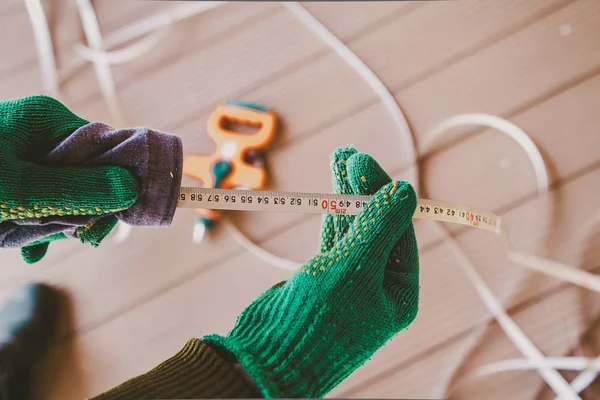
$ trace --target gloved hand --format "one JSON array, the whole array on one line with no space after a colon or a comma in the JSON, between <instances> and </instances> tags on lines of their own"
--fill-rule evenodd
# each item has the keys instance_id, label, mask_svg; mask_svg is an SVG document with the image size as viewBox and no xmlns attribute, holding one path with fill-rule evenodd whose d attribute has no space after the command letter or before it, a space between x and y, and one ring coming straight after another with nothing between
<instances>
[{"instance_id":1,"label":"gloved hand","mask_svg":"<svg viewBox=\"0 0 600 400\"><path fill-rule=\"evenodd\" d=\"M142 128L116 130L104 124L89 122L75 115L57 100L46 96L34 96L0 103L0 247L20 247L24 260L31 264L43 258L51 241L72 237L96 247L120 219L133 225L166 225L170 223L175 209L181 178L181 143L179 138Z\"/></svg>"},{"instance_id":2,"label":"gloved hand","mask_svg":"<svg viewBox=\"0 0 600 400\"><path fill-rule=\"evenodd\" d=\"M265 397L298 397L311 398L324 396L365 362L390 339L414 320L418 311L419 277L418 250L412 222L417 200L412 188L407 182L394 182L370 156L350 148L336 150L332 156L334 188L337 193L364 195L375 195L358 216L326 216L323 223L320 253L311 259L290 279L268 290L241 313L233 329L227 336L211 335L202 339L223 349L228 356L238 361L252 379Z\"/></svg>"}]
</instances>

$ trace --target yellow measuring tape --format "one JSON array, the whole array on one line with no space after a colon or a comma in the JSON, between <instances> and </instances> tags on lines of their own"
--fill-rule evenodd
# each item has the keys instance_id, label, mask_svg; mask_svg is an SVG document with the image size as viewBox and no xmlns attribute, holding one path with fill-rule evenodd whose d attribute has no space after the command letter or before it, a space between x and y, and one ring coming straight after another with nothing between
<instances>
[{"instance_id":1,"label":"yellow measuring tape","mask_svg":"<svg viewBox=\"0 0 600 400\"><path fill-rule=\"evenodd\" d=\"M194 187L181 187L178 208L196 208L218 210L302 213L350 215L359 214L372 196L364 196L308 192L295 192L208 188ZM493 213L479 211L467 206L444 202L423 199L419 199L414 218L434 220L454 223L481 228L496 233L501 233L501 218Z\"/></svg>"}]
</instances>

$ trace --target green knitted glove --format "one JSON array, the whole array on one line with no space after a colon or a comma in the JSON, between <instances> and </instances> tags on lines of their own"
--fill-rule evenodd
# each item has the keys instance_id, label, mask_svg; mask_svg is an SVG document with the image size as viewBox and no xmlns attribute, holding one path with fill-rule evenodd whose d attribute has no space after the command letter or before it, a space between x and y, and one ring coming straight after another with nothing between
<instances>
[{"instance_id":1,"label":"green knitted glove","mask_svg":"<svg viewBox=\"0 0 600 400\"><path fill-rule=\"evenodd\" d=\"M365 362L392 337L405 328L415 319L418 310L419 272L418 250L412 222L417 200L412 188L407 182L392 182L390 178L372 158L351 148L343 148L333 153L332 164L335 191L339 193L375 194L359 216L342 216L326 217L324 221L320 253L311 259L288 281L272 287L246 308L238 318L234 328L227 336L211 335L203 339L220 347L233 359L237 360L266 397L323 397Z\"/></svg>"},{"instance_id":2,"label":"green knitted glove","mask_svg":"<svg viewBox=\"0 0 600 400\"><path fill-rule=\"evenodd\" d=\"M135 177L124 168L103 166L99 167L50 166L39 163L51 149L77 129L89 123L75 115L57 100L46 96L33 96L21 99L0 102L0 243L9 241L8 225L12 221L44 218L58 216L98 216L126 209L135 203L138 195L138 187ZM79 239L93 244L108 234L117 221L116 217L107 215L86 226L82 226L77 232ZM50 241L66 238L64 234L58 233L37 240L22 248L23 257L29 262L35 262L43 257ZM2 228L8 233L2 236ZM30 229L36 229L33 222Z\"/></svg>"}]
</instances>

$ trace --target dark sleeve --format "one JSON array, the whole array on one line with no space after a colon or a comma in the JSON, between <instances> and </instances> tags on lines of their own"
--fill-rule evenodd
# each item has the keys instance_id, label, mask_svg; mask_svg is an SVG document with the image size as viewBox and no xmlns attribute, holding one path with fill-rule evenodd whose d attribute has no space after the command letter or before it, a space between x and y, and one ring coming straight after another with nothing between
<instances>
[{"instance_id":1,"label":"dark sleeve","mask_svg":"<svg viewBox=\"0 0 600 400\"><path fill-rule=\"evenodd\" d=\"M3 222L0 226L0 247L20 247L48 242L47 236L53 235L53 239L72 237L97 246L104 237L111 229L97 229L98 225L84 236L79 231L82 226L90 227L112 214L127 224L135 226L170 226L176 210L182 176L183 149L181 139L176 136L142 127L121 129L114 129L105 124L95 122L81 126L59 143L43 158L38 162L50 166L117 166L122 167L134 174L138 183L138 196L134 205L122 211L89 215L78 210L60 215L31 217ZM89 234L94 231L103 233L98 237Z\"/></svg>"},{"instance_id":2,"label":"dark sleeve","mask_svg":"<svg viewBox=\"0 0 600 400\"><path fill-rule=\"evenodd\" d=\"M227 360L208 344L198 339L189 340L182 350L147 373L131 379L112 389L91 399L94 400L177 399L208 398L258 398L262 397L238 367L232 362Z\"/></svg>"}]
</instances>

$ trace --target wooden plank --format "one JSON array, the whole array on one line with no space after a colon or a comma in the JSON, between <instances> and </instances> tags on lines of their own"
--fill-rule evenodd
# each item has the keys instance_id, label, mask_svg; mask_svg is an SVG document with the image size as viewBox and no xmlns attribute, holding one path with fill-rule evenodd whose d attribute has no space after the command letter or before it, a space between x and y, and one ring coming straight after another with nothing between
<instances>
[{"instance_id":1,"label":"wooden plank","mask_svg":"<svg viewBox=\"0 0 600 400\"><path fill-rule=\"evenodd\" d=\"M158 2L152 1L146 2L114 0L107 1L105 0L95 0L93 4L102 32L106 34L115 31L136 21L172 9L177 8L177 5L167 2Z\"/></svg>"},{"instance_id":2,"label":"wooden plank","mask_svg":"<svg viewBox=\"0 0 600 400\"><path fill-rule=\"evenodd\" d=\"M176 23L165 38L148 53L137 59L113 67L113 73L115 82L126 105L126 87L135 91L140 78L144 77L144 86L150 82L172 84L193 81L195 76L202 71L203 61L200 52L207 57L215 57L221 51L226 53L230 51L238 52L228 42L230 36L240 35L256 26L262 26L262 19L271 16L275 13L283 11L279 5L271 3L255 4L231 3ZM82 107L101 97L97 86L94 71L89 67L85 72L73 77L64 88L66 100ZM153 98L167 95L172 96L174 92L159 92L160 96L155 93L151 94ZM194 92L188 89L177 94L185 97ZM239 65L238 54L231 54L235 59L234 65ZM229 62L229 60L221 58L215 61ZM95 82L94 88L89 86L89 82ZM207 71L205 76L211 76L212 71ZM193 68L196 64L199 68L197 71ZM202 86L197 91L202 94ZM222 46L215 45L222 41ZM254 38L259 41L265 38Z\"/></svg>"},{"instance_id":3,"label":"wooden plank","mask_svg":"<svg viewBox=\"0 0 600 400\"><path fill-rule=\"evenodd\" d=\"M157 315L141 312L126 313L130 325L121 323L121 318L114 319L89 332L90 340L97 344L93 348L87 345L87 336L56 347L50 359L66 360L48 385L42 385L48 399L69 398L84 398L104 390L121 382L124 378L129 377L153 367L157 362L173 354L191 337L198 337L211 332L226 332L240 309L265 289L265 282L277 282L288 277L288 273L265 267L246 253L227 263L211 270L202 278L189 279L178 289L177 304L161 302L162 296L157 296L145 302L161 309L160 320L156 319ZM107 326L112 335L117 332L123 336L110 344L105 333ZM84 373L84 384L80 384L69 377L76 373L75 369ZM152 319L157 329L146 330L150 337L146 336L139 328L145 327ZM228 298L225 302L206 314L203 309L210 303L215 304L222 302L224 298ZM228 271L230 283L225 285L220 281L221 271ZM150 347L144 349L131 343L142 340ZM181 312L176 310L185 310L188 315L185 322L181 318ZM220 286L219 295L213 296L217 281ZM100 353L111 354L112 358L102 357ZM77 353L76 360L66 354ZM117 356L115 352L121 350L122 357ZM82 292L76 297L90 295ZM231 290L235 295L225 295ZM222 318L222 324L216 321ZM83 299L77 299L76 304Z\"/></svg>"},{"instance_id":4,"label":"wooden plank","mask_svg":"<svg viewBox=\"0 0 600 400\"><path fill-rule=\"evenodd\" d=\"M528 27L487 48L444 69L430 78L397 93L397 97L408 115L417 135L423 135L436 123L445 118L467 112L480 112L498 115L509 115L538 102L551 95L562 86L579 77L595 74L600 63L600 28L596 22L600 14L600 2L582 0L574 2ZM573 32L566 36L561 36L559 27L568 23Z\"/></svg>"},{"instance_id":5,"label":"wooden plank","mask_svg":"<svg viewBox=\"0 0 600 400\"><path fill-rule=\"evenodd\" d=\"M324 25L337 36L351 41L355 38L362 36L364 29L372 30L372 25L383 26L390 22L393 22L400 17L413 12L425 4L418 2L373 2L369 3L361 2L353 2L341 3L333 2L306 2L301 5L310 12Z\"/></svg>"},{"instance_id":6,"label":"wooden plank","mask_svg":"<svg viewBox=\"0 0 600 400\"><path fill-rule=\"evenodd\" d=\"M287 140L297 141L296 137L307 135L316 135L318 132L336 130L335 123L343 123L344 135L349 135L353 124L344 122L350 120L361 112L369 112L371 107L367 104L356 109L341 107L331 107L331 104L340 105L347 104L346 99L354 99L353 106L360 106L361 99L366 98L365 91L356 84L351 71L332 61L319 60L309 66L311 71L299 70L285 77L285 81L277 81L270 85L266 85L247 94L246 99L272 105L281 113L288 129L283 132L280 143L282 147ZM196 138L200 138L197 132L204 124L206 115L212 110L208 109L205 114L174 130L185 137L186 145L197 151L207 142L202 142L196 147ZM393 124L389 124L385 114L379 114L381 118L372 120L371 126L359 125L361 130L357 134L372 134L374 129L379 130L376 134L387 140L397 132ZM561 84L554 87L559 90L573 80L574 76L570 74L567 68L554 76L556 82ZM527 42L533 42L541 37L535 30L522 33ZM529 74L534 75L540 66L537 61L533 61L528 65L523 67ZM488 93L481 92L466 100L472 105L477 104L481 98L488 96ZM586 69L594 73L599 63L595 58L588 61ZM582 35L577 43L572 43L572 47L585 47L588 39ZM528 96L532 98L542 97L544 91L532 90ZM313 78L318 71L325 75L317 81ZM470 72L461 75L459 80L468 78L474 74ZM422 99L420 108L427 109L427 99ZM383 128L373 127L375 121L386 124ZM555 47L548 37L546 41L548 47ZM510 75L505 75L502 80L511 80ZM347 92L340 89L344 81ZM496 58L503 59L504 55L499 53ZM530 34L536 37L534 39L526 38ZM584 13L583 8L579 8L577 12ZM188 132L194 132L192 136L188 136ZM518 103L522 106L528 106L524 103ZM507 108L499 111L511 111ZM438 88L443 92L443 85ZM522 92L529 92L526 87ZM339 141L340 145L348 143ZM490 207L489 202L483 205ZM407 114L412 122L411 114ZM579 26L573 29L579 31Z\"/></svg>"},{"instance_id":7,"label":"wooden plank","mask_svg":"<svg viewBox=\"0 0 600 400\"><path fill-rule=\"evenodd\" d=\"M30 18L22 1L9 1L4 7L12 6L5 12L0 7L0 13L4 18L8 13L10 17L0 24L0 30L5 37L16 37L20 40L0 40L0 53L3 54L3 59L9 61L0 65L0 74L2 81L12 79L12 74L18 74L35 69L39 76L38 59ZM56 0L51 3L45 4L46 16L52 32L59 67L63 57L67 54L73 58L73 47L77 41L82 41L80 26L80 18L74 3L61 0ZM130 23L133 18L143 18L173 5L165 2L143 2L111 0L95 1L94 7L102 32L110 32Z\"/></svg>"},{"instance_id":8,"label":"wooden plank","mask_svg":"<svg viewBox=\"0 0 600 400\"><path fill-rule=\"evenodd\" d=\"M248 17L244 26L235 27L227 36L223 36L217 41L201 30L197 35L198 39L186 44L187 48L164 46L164 51L177 52L178 58L159 52L153 55L155 61L164 67L155 70L152 62L132 63L120 73L115 68L115 75L124 104L134 104L140 108L126 110L132 122L164 129L183 116L187 118L197 114L197 108L213 106L215 101L224 100L228 93L232 93L247 85L265 84L273 79L273 74L287 74L303 63L308 62L319 52L327 51L327 47L287 10L279 5L265 5L265 20L257 26L255 19ZM81 112L96 119L109 116L95 114L84 107L89 101L71 91L70 101L82 107ZM374 22L378 14L371 12L370 16L354 27L354 33ZM149 120L148 107L157 109L157 118ZM136 85L140 76L145 76L145 81L156 82L157 87L149 83ZM282 29L285 33L268 40L264 40ZM79 90L79 85L69 85L75 91ZM239 69L241 59L246 67ZM170 101L163 104L162 100L168 97ZM290 48L290 43L299 43ZM258 6L252 5L255 12ZM182 41L175 36L173 40Z\"/></svg>"},{"instance_id":9,"label":"wooden plank","mask_svg":"<svg viewBox=\"0 0 600 400\"><path fill-rule=\"evenodd\" d=\"M17 12L12 13L12 16L0 24L0 30L5 38L14 37L18 37L20 40L0 40L0 51L3 56L3 62L0 66L0 75L3 80L9 79L9 77L23 67L27 67L31 68L33 64L32 61L36 54L35 44L30 22L24 6L25 5L21 5L22 9Z\"/></svg>"},{"instance_id":10,"label":"wooden plank","mask_svg":"<svg viewBox=\"0 0 600 400\"><path fill-rule=\"evenodd\" d=\"M564 40L554 41L556 32L532 27L525 29L510 37L509 43L500 42L482 52L481 57L486 60L493 59L494 67L489 67L490 62L478 60L480 55L472 56L476 63L489 64L480 69L481 75L465 67L471 64L471 58L460 62L452 81L445 82L436 78L436 89L443 93L447 92L445 86L460 86L463 81L468 82L478 79L484 79L485 74L494 74L495 82L511 81L516 70L522 76L535 78L540 67L548 63L557 65L545 85L546 90L539 90L541 86L521 85L520 93L528 102L515 101L505 96L503 102L505 106L491 111L501 114L509 113L518 107L531 106L531 102L546 96L548 91L556 91L572 83L578 72L584 69L586 74L595 72L599 62L596 55L594 38L597 32L589 33L591 21L584 18L580 23L584 26L572 26L574 32L579 32L578 36L572 34ZM364 95L355 97L342 91L335 96L326 87L352 71L340 65L334 70L324 68L327 62L308 66L312 72L297 71L267 85L262 84L258 89L242 94L251 99L276 106L295 129L288 133L289 139L307 134L315 134L340 120L368 108L371 104L367 99L378 101L367 87ZM479 104L486 100L494 91L478 89L478 85L470 84L471 96L460 95L463 109L457 111L479 111ZM588 11L583 3L577 3L572 6L558 11L542 21L542 25L555 25L558 20L577 20L577 15L584 15ZM418 84L409 88L408 99L417 102L420 113L429 114L432 96L421 93ZM561 62L564 53L571 53L576 58L585 59L576 70ZM523 20L505 21L506 25L499 27L497 33L521 24ZM551 54L543 59L528 56L537 46L542 48L537 51ZM435 47L439 40L426 43L421 46L434 54L439 53ZM515 63L507 54L515 49L519 49L519 62ZM450 113L437 116L432 114L428 121L437 122ZM286 108L286 99L293 99L295 105L289 112ZM355 77L347 83L354 94L357 79ZM371 33L374 41L383 41L378 31ZM403 106L404 91L400 89L396 92ZM414 119L408 108L407 116L412 123ZM485 10L480 10L480 20L486 15ZM315 81L315 75L323 82L319 86ZM447 34L447 30L440 30L439 37ZM196 124L197 120L195 116L188 124ZM417 135L425 134L423 130L417 128ZM180 124L174 123L174 129L179 129ZM524 18L533 14L524 12ZM457 25L452 27L456 30L462 25ZM314 86L318 88L314 92L310 89ZM507 64L496 66L500 61ZM282 100L282 93L288 94ZM338 58L334 53L329 56ZM205 112L210 112L211 105ZM320 102L324 96L326 101Z\"/></svg>"},{"instance_id":11,"label":"wooden plank","mask_svg":"<svg viewBox=\"0 0 600 400\"><path fill-rule=\"evenodd\" d=\"M583 308L591 307L598 313L598 304L582 303L580 291L570 285L561 290L526 308L511 314L513 318L545 355L557 357L567 355L577 347L582 335L590 328L592 337L600 338L600 333L584 315ZM469 347L475 342L477 336L474 332L467 336L451 342L422 358L398 367L381 375L380 379L344 392L339 392L337 396L357 398L371 397L384 398L442 398L443 388L452 371L464 358ZM536 371L519 371L497 374L477 379L456 392L455 397L463 399L496 399L517 398L528 399L539 398L541 388L546 392L546 385ZM459 377L465 378L472 375L476 369L490 363L523 357L497 325L493 324L486 332L476 351L466 359ZM598 354L587 354L592 357Z\"/></svg>"},{"instance_id":12,"label":"wooden plank","mask_svg":"<svg viewBox=\"0 0 600 400\"><path fill-rule=\"evenodd\" d=\"M237 35L224 38L217 42L212 40L213 47L204 49L192 44L188 47L195 53L181 61L169 57L169 68L152 71L133 69L131 64L123 65L123 73L136 78L122 82L118 80L123 103L149 107L156 118L147 115L138 120L133 110L126 110L133 123L140 123L163 129L177 129L182 118L185 124L194 121L199 113L207 111L214 106L214 102L237 96L242 87L245 92L249 88L268 90L274 86L279 90L286 90L289 98L317 99L325 90L321 89L314 96L309 92L294 96L294 91L303 89L307 81L300 82L299 87L286 85L287 76L291 73L308 65L313 58L326 56L335 58L341 67L343 62L290 13L283 9L276 13L279 17L272 16L261 24L260 30L254 29L255 36L242 35L245 30L237 29ZM514 20L499 19L494 23L489 23L491 33L503 32L509 27L520 26L539 11L538 7L522 1ZM322 109L313 108L319 114L323 114L329 122L339 111L346 115L355 111L367 99L350 97L341 92L334 115L330 112L323 113ZM437 34L421 47L431 50L431 54L437 54L440 39L448 35L450 31L462 29L463 25L458 21L452 26L430 27ZM141 89L135 83L142 77L146 81L164 82L160 92L171 100L169 105L157 104L155 90L142 96L139 90L151 88L145 83ZM244 59L245 65L254 66L228 73L226 80L212 70L200 73L208 63L215 59L217 50L223 66L211 67L228 72L229 66L239 66L240 59ZM327 83L337 80L336 71L315 70L305 74L309 82L315 82L315 76ZM282 22L287 24L286 36L279 35L268 41L264 41ZM475 4L480 19L492 18L496 11L491 12L486 7ZM371 92L354 74L349 82L352 86L363 85L366 94L372 96ZM377 42L387 37L377 34L378 29L367 35ZM80 102L79 96L73 95L72 104L84 107L88 100ZM260 73L262 77L256 82L252 82L250 72ZM401 27L405 18L400 17L389 23ZM404 53L403 42L398 42L396 51ZM277 75L267 78L262 74L277 71ZM264 53L268 53L261 62L253 61ZM72 90L79 90L80 85L74 84ZM275 80L278 76L286 76L285 80ZM428 18L424 15L420 17L425 24ZM354 29L359 30L365 25L356 25ZM552 5L558 0L543 3ZM230 85L234 85L234 91L229 91ZM408 19L415 20L411 12ZM249 45L250 41L261 45ZM193 99L186 102L182 97ZM211 77L209 86L206 77ZM179 45L177 51L184 50ZM291 42L299 45L290 46ZM171 110L164 107L178 108ZM370 23L368 19L362 24ZM106 117L100 115L94 118ZM175 92L174 96L167 95Z\"/></svg>"},{"instance_id":13,"label":"wooden plank","mask_svg":"<svg viewBox=\"0 0 600 400\"><path fill-rule=\"evenodd\" d=\"M255 45L248 46L248 41L243 38L243 32L256 24L262 17L275 12L287 21L294 27L294 32L301 34L303 38L291 42L307 42L322 45L319 39L311 37L310 41L304 40L312 33L305 27L288 11L282 5L274 4L251 4L238 3L226 5L201 18L200 29L196 21L187 25L183 23L178 29L187 33L186 48L181 47L182 40L181 35L172 38L173 43L177 43L176 49L166 43L161 48L144 58L143 63L128 64L115 73L116 80L121 88L134 82L142 76L149 70L148 66L166 59L170 62L175 61L172 52L166 50L175 50L175 54L179 55L187 50L191 52L202 52L207 45L215 45L220 41L226 40L222 45L231 54L231 59L224 59L223 63L229 65L237 65L244 52L253 49ZM340 10L339 5L335 7L336 19L351 22L350 24L338 24L333 26L343 39L351 38L367 29L371 29L374 24L394 18L399 18L404 12L417 8L417 4L398 3L366 8L364 6L346 5L347 11ZM306 6L315 13L317 17L329 22L332 15L331 8L324 8L310 4ZM273 51L283 55L283 59L289 58L295 52L295 48L290 47L289 42L280 45ZM219 37L212 32L216 28L240 36L238 41L227 41L223 34ZM203 92L201 96L191 93L188 95L198 101L208 96ZM264 37L269 37L271 33L267 33L256 39L257 43L265 43ZM229 77L230 81L237 78L239 72ZM249 81L242 76L239 81L244 83ZM81 99L74 95L73 102ZM345 18L338 18L342 12ZM75 91L81 85L74 85ZM314 52L307 58L316 56ZM201 58L206 57L200 53ZM320 47L321 51L326 48Z\"/></svg>"},{"instance_id":14,"label":"wooden plank","mask_svg":"<svg viewBox=\"0 0 600 400\"><path fill-rule=\"evenodd\" d=\"M26 281L38 275L42 270L48 273L50 269L61 266L64 260L82 251L89 256L93 256L95 249L84 245L74 240L65 240L52 243L47 254L42 261L34 265L27 265L22 259L19 249L2 249L2 273L0 277L0 290L12 287L14 283L18 283ZM101 245L106 246L107 242Z\"/></svg>"},{"instance_id":15,"label":"wooden plank","mask_svg":"<svg viewBox=\"0 0 600 400\"><path fill-rule=\"evenodd\" d=\"M431 158L423 164L422 175L426 183L427 197L466 204L483 209L494 210L502 214L507 207L537 194L537 182L531 162L520 146L507 137L489 128L479 136L465 142L450 151L445 151ZM594 150L600 143L596 127L600 121L596 111L600 105L600 100L595 94L600 88L600 75L588 80L514 117L512 121L526 131L539 148L545 160L551 184L584 169L599 159ZM422 245L426 246L436 238L430 234L422 232L420 239ZM465 231L456 226L449 226L452 231Z\"/></svg>"},{"instance_id":16,"label":"wooden plank","mask_svg":"<svg viewBox=\"0 0 600 400\"><path fill-rule=\"evenodd\" d=\"M136 255L135 251L131 251L133 256L128 257L124 260L133 263L138 263L138 259L133 255ZM81 267L82 262L84 264L86 259L82 257L79 261L79 263L74 263L70 265L70 268L73 269L77 267ZM130 280L126 280L126 281L131 287L134 282L133 278ZM107 270L103 272L106 274L113 273L115 272L112 272L117 270ZM145 242L144 247L148 246L148 244L153 242ZM186 257L191 257L192 252L191 251L187 253L189 255ZM95 277L100 275L100 273L96 274L98 275L91 274ZM98 287L102 287L106 284L101 284L103 285L98 285ZM131 276L136 276L136 274L132 273ZM164 268L159 271L164 272ZM165 283L163 282L167 279L163 279L162 283ZM577 30L577 26L576 25L575 30L576 31ZM158 267L158 262L155 265ZM141 275L138 272L137 276ZM160 274L156 273L157 277ZM118 277L113 278L118 280ZM110 313L108 314L104 314L107 315L111 315ZM162 248L166 248L166 246ZM140 271L144 271L142 270L140 269ZM147 287L146 289L143 290L147 290ZM146 112L148 112L147 109ZM322 172L325 173L325 171ZM142 246L138 247L141 248L141 247ZM158 271L158 268L156 270ZM83 310L83 309L84 308L80 309ZM327 181L322 181L325 182ZM143 259L142 262L144 261ZM189 267L184 267L187 268Z\"/></svg>"},{"instance_id":17,"label":"wooden plank","mask_svg":"<svg viewBox=\"0 0 600 400\"><path fill-rule=\"evenodd\" d=\"M569 0L534 2L524 0L505 2L490 0L469 0L457 2L432 2L417 10L401 24L396 23L387 25L369 35L364 36L352 43L351 47L359 56L368 61L369 66L382 78L388 87L397 90L415 83L504 39L510 35L518 34L523 28L527 29L537 20L553 13L573 1Z\"/></svg>"},{"instance_id":18,"label":"wooden plank","mask_svg":"<svg viewBox=\"0 0 600 400\"><path fill-rule=\"evenodd\" d=\"M6 293L15 286L33 279L51 283L56 286L67 288L76 300L74 307L77 316L71 329L89 329L153 297L167 286L180 284L196 274L199 268L208 269L216 267L222 259L234 256L241 253L242 249L234 243L230 236L217 234L212 238L207 238L206 246L200 247L192 244L191 239L193 220L192 212L179 212L171 227L163 229L134 229L131 238L121 246L109 239L96 249L78 244L76 251L58 248L55 256L32 267L26 267L18 259L7 265L7 273L3 273L0 289L0 293ZM115 254L119 254L118 262L109 262ZM71 246L77 246L76 241L71 241Z\"/></svg>"},{"instance_id":19,"label":"wooden plank","mask_svg":"<svg viewBox=\"0 0 600 400\"><path fill-rule=\"evenodd\" d=\"M0 21L4 21L4 20L8 19L18 12L19 8L23 7L21 0L4 0L0 5Z\"/></svg>"},{"instance_id":20,"label":"wooden plank","mask_svg":"<svg viewBox=\"0 0 600 400\"><path fill-rule=\"evenodd\" d=\"M65 377L72 376L74 367L85 371L86 388L73 394L79 397L99 392L149 368L178 349L188 337L198 337L211 332L225 333L232 325L236 316L245 305L273 284L287 277L290 273L268 267L245 252L224 262L219 266L187 280L141 305L85 333L72 342L67 342L55 347L55 358L67 357L75 345L82 357L76 361L82 365L68 365L59 373ZM422 277L421 310L416 322L393 340L369 362L339 388L345 390L363 384L382 371L388 370L469 329L486 320L487 314L450 254L444 246L421 255ZM576 262L579 255L580 244L577 239L577 230L600 201L600 192L591 189L600 183L599 165L594 171L561 187L560 192L565 209L570 211L568 220L557 221L551 232L556 237L556 259L567 262ZM503 299L515 285L522 284L523 270L507 261L502 251L502 242L496 237L473 230L462 236L460 242L492 288ZM539 217L553 206L547 196L521 206L507 215L515 233L514 240L525 250L533 250L543 245L549 231ZM297 246L302 238L311 237L314 246L316 238L313 224L300 224L296 230L285 232L268 240L268 248L288 248L300 252L294 255L303 256L308 246ZM528 299L556 286L558 282L536 276L536 281L522 288ZM76 304L98 302L99 290L76 290ZM50 398L58 398L69 390L67 380L61 378L50 391ZM587 256L597 261L600 250L595 246ZM113 291L112 296L123 296L119 291ZM102 278L98 275L88 279ZM78 314L84 310L78 307Z\"/></svg>"},{"instance_id":21,"label":"wooden plank","mask_svg":"<svg viewBox=\"0 0 600 400\"><path fill-rule=\"evenodd\" d=\"M15 74L11 75L12 79L3 81L0 85L2 89L2 99L15 99L32 95L44 93L44 90L40 74L36 67L32 67Z\"/></svg>"},{"instance_id":22,"label":"wooden plank","mask_svg":"<svg viewBox=\"0 0 600 400\"><path fill-rule=\"evenodd\" d=\"M5 98L20 97L43 91L39 72L31 28L25 9L9 24L2 24L2 30L18 31L18 36L30 38L30 45L24 46L22 41L3 41L0 46L9 46L3 52L11 54L12 65L22 64L25 68L12 67L9 79L1 79L0 84ZM193 25L188 20L176 25L169 36L173 43L194 42L183 36L191 31L185 27L193 27L199 34L202 39L210 41L235 27L278 7L273 4L250 7L246 4L237 5L237 12L231 12L230 8L236 5L228 4L203 14L200 27L194 28L198 21ZM132 22L133 16L138 19L167 6L174 8L175 4L164 2L125 2L123 6L111 7L116 3L102 2L97 7L97 15L105 34ZM79 35L77 14L74 8L62 9L61 21L66 22L57 31L57 58L60 73L64 76L63 66L72 64L75 55L72 47L76 40L80 40ZM77 93L95 94L99 99L99 87L91 64L87 64L83 70L71 71L65 85L61 88L62 100L71 107L78 111L80 98L72 98ZM163 42L147 56L142 58L138 63L125 64L133 68L125 69L131 73L125 76L139 75L140 67L146 68L164 57L172 57L173 46ZM119 84L119 70L123 70L123 65L112 68ZM184 50L179 46L175 46L177 51ZM114 11L124 8L122 13Z\"/></svg>"}]
</instances>

